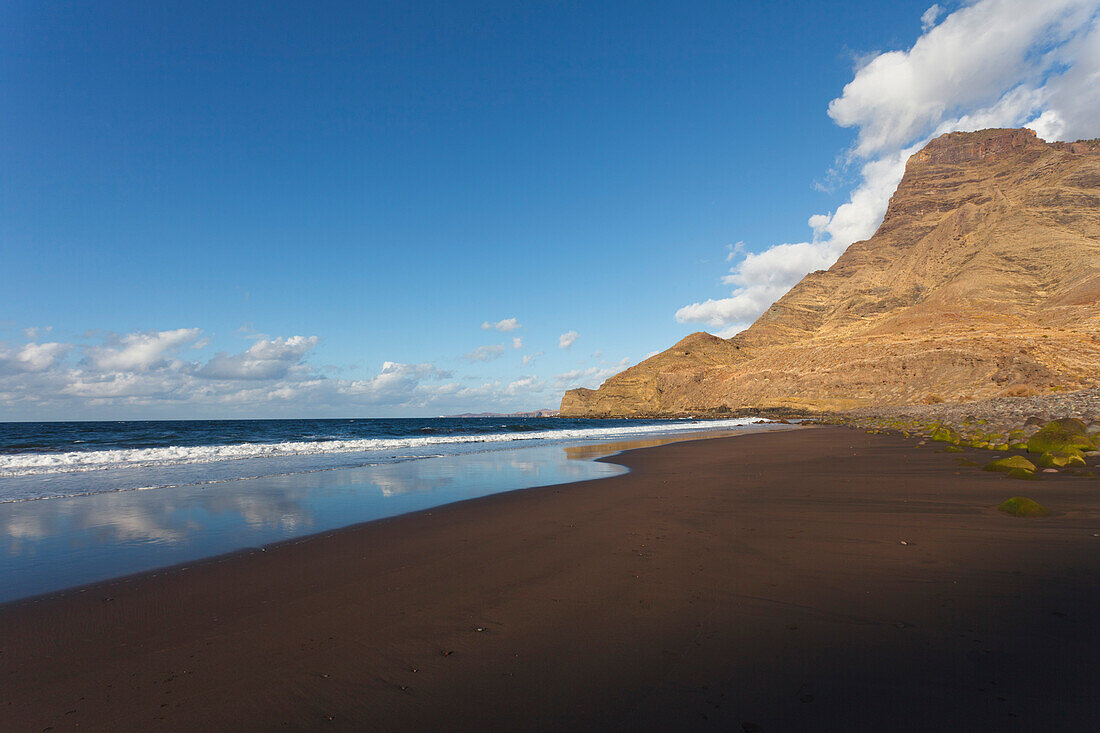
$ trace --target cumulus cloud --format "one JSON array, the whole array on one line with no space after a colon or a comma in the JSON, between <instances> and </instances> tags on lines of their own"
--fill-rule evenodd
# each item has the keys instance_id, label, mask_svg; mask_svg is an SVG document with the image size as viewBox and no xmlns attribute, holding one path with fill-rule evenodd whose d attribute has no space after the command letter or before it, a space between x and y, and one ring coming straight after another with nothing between
<instances>
[{"instance_id":1,"label":"cumulus cloud","mask_svg":"<svg viewBox=\"0 0 1100 733\"><path fill-rule=\"evenodd\" d=\"M525 375L508 384L504 391L510 396L524 395L542 390L546 385L544 381L533 375Z\"/></svg>"},{"instance_id":2,"label":"cumulus cloud","mask_svg":"<svg viewBox=\"0 0 1100 733\"><path fill-rule=\"evenodd\" d=\"M40 343L26 343L18 348L9 349L0 345L0 372L39 372L49 368L72 349L71 345L53 342Z\"/></svg>"},{"instance_id":3,"label":"cumulus cloud","mask_svg":"<svg viewBox=\"0 0 1100 733\"><path fill-rule=\"evenodd\" d=\"M159 415L263 416L411 412L437 414L478 409L510 411L543 407L552 396L545 381L533 375L520 375L509 381L495 380L471 385L433 364L385 361L377 373L367 378L332 378L329 369L308 363L320 339L315 336L258 337L242 352L220 352L194 361L178 358L183 349L204 344L201 328L101 336L90 332L81 343L0 344L0 419L68 419L88 417L148 417L152 411ZM488 348L489 353L505 351L504 344Z\"/></svg>"},{"instance_id":4,"label":"cumulus cloud","mask_svg":"<svg viewBox=\"0 0 1100 733\"><path fill-rule=\"evenodd\" d=\"M559 347L562 349L569 349L578 338L578 332L571 330L560 335L559 340Z\"/></svg>"},{"instance_id":5,"label":"cumulus cloud","mask_svg":"<svg viewBox=\"0 0 1100 733\"><path fill-rule=\"evenodd\" d=\"M807 221L814 234L810 241L776 245L757 254L745 254L723 280L735 288L729 297L695 302L676 311L677 321L705 323L727 337L743 329L809 272L830 267L851 243L868 238L880 224L890 197L901 180L908 157L934 137L950 131L970 131L984 128L1029 126L1046 140L1090 138L1100 134L1100 0L976 0L945 16L942 8L934 4L921 18L923 33L909 49L866 56L839 97L830 102L827 113L837 125L856 129L856 140L846 156L847 163L858 165L859 181L844 204L831 213L816 214ZM730 260L740 254L734 246L729 253Z\"/></svg>"},{"instance_id":6,"label":"cumulus cloud","mask_svg":"<svg viewBox=\"0 0 1100 733\"><path fill-rule=\"evenodd\" d=\"M519 349L523 348L523 339L520 337L513 337L512 342L512 347L515 349Z\"/></svg>"},{"instance_id":7,"label":"cumulus cloud","mask_svg":"<svg viewBox=\"0 0 1100 733\"><path fill-rule=\"evenodd\" d=\"M541 350L535 353L523 355L522 360L522 364L526 366L532 363L544 355L544 352Z\"/></svg>"},{"instance_id":8,"label":"cumulus cloud","mask_svg":"<svg viewBox=\"0 0 1100 733\"><path fill-rule=\"evenodd\" d=\"M487 362L498 358L503 355L505 348L503 344L498 344L494 345L486 345L480 346L462 357L468 361L475 362Z\"/></svg>"},{"instance_id":9,"label":"cumulus cloud","mask_svg":"<svg viewBox=\"0 0 1100 733\"><path fill-rule=\"evenodd\" d=\"M863 159L898 150L936 131L942 123L955 128L954 121L1004 105L999 115L1002 124L1018 124L1031 119L1038 105L1063 83L1063 65L1074 65L1088 44L1086 38L1096 21L1096 0L978 0L947 16L940 24L929 28L908 50L883 53L871 58L845 87L841 96L829 103L828 114L837 124L858 129L854 152Z\"/></svg>"},{"instance_id":10,"label":"cumulus cloud","mask_svg":"<svg viewBox=\"0 0 1100 733\"><path fill-rule=\"evenodd\" d=\"M176 353L184 346L195 343L201 335L201 328L182 328L174 330L141 332L114 337L108 345L88 347L86 361L96 368L102 370L144 371L164 364L167 357Z\"/></svg>"},{"instance_id":11,"label":"cumulus cloud","mask_svg":"<svg viewBox=\"0 0 1100 733\"><path fill-rule=\"evenodd\" d=\"M259 339L245 352L231 355L223 352L217 354L197 372L199 376L214 379L274 379L283 377L292 369L299 366L308 353L315 347L319 340L316 336L306 337L294 336L289 338Z\"/></svg>"},{"instance_id":12,"label":"cumulus cloud","mask_svg":"<svg viewBox=\"0 0 1100 733\"><path fill-rule=\"evenodd\" d=\"M508 318L495 322L484 321L480 327L485 330L493 330L501 332L509 332L518 329L522 327L516 318Z\"/></svg>"},{"instance_id":13,"label":"cumulus cloud","mask_svg":"<svg viewBox=\"0 0 1100 733\"><path fill-rule=\"evenodd\" d=\"M554 376L555 387L558 391L580 387L596 388L608 378L620 372L630 365L630 360L625 358L613 365L596 366L583 369L574 369Z\"/></svg>"}]
</instances>

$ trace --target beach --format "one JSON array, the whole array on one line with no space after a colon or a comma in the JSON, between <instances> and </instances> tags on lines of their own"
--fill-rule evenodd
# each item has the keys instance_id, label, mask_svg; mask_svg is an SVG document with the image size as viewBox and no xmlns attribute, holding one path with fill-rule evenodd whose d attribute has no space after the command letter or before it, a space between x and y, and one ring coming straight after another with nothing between
<instances>
[{"instance_id":1,"label":"beach","mask_svg":"<svg viewBox=\"0 0 1100 733\"><path fill-rule=\"evenodd\" d=\"M764 731L1093 730L1100 724L1100 535L1100 481L1059 475L1021 482L965 464L987 452L948 453L915 440L833 426L670 443L603 458L631 469L624 475L487 496L145 574L0 606L0 728L7 730L705 730ZM1001 501L1022 493L1052 509L1050 517L1019 520L996 511Z\"/></svg>"}]
</instances>

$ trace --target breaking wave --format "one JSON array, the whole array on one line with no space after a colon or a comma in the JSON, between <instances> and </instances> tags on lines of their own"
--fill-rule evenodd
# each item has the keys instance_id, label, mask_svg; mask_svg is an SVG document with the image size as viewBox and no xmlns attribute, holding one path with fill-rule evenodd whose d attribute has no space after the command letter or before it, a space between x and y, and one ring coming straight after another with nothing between
<instances>
[{"instance_id":1,"label":"breaking wave","mask_svg":"<svg viewBox=\"0 0 1100 733\"><path fill-rule=\"evenodd\" d=\"M364 453L383 455L388 453L430 450L436 447L491 443L501 444L519 441L555 441L599 440L632 436L730 428L750 424L750 418L714 421L671 421L653 425L645 425L518 431L479 434L435 435L350 439L300 440L270 443L247 442L221 445L168 446L81 451L26 453L0 455L0 477L38 476L129 468L152 468L265 458L295 457Z\"/></svg>"}]
</instances>

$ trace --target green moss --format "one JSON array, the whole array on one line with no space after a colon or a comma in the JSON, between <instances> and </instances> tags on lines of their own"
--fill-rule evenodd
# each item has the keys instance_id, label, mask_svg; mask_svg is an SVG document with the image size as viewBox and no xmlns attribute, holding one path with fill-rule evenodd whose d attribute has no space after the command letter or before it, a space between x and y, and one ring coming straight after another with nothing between
<instances>
[{"instance_id":1,"label":"green moss","mask_svg":"<svg viewBox=\"0 0 1100 733\"><path fill-rule=\"evenodd\" d=\"M1027 442L1015 442L1009 444L1008 447L1009 450L1027 451Z\"/></svg>"},{"instance_id":2,"label":"green moss","mask_svg":"<svg viewBox=\"0 0 1100 733\"><path fill-rule=\"evenodd\" d=\"M954 453L960 453L964 452L963 448L955 445L947 445L943 450L943 452Z\"/></svg>"},{"instance_id":3,"label":"green moss","mask_svg":"<svg viewBox=\"0 0 1100 733\"><path fill-rule=\"evenodd\" d=\"M1009 450L1009 444L1005 443L997 443L993 445L993 450L998 451L1004 452Z\"/></svg>"},{"instance_id":4,"label":"green moss","mask_svg":"<svg viewBox=\"0 0 1100 733\"><path fill-rule=\"evenodd\" d=\"M934 441L951 443L952 444L958 444L962 439L959 433L946 426L938 425L931 431L930 439Z\"/></svg>"},{"instance_id":5,"label":"green moss","mask_svg":"<svg viewBox=\"0 0 1100 733\"><path fill-rule=\"evenodd\" d=\"M1018 517L1036 517L1049 515L1050 511L1033 500L1025 497L1013 497L1002 503L998 508L1002 512Z\"/></svg>"},{"instance_id":6,"label":"green moss","mask_svg":"<svg viewBox=\"0 0 1100 733\"><path fill-rule=\"evenodd\" d=\"M1014 469L1024 470L1033 472L1036 468L1035 464L1021 456L1013 456L994 461L984 466L984 470L993 471L1007 472Z\"/></svg>"},{"instance_id":7,"label":"green moss","mask_svg":"<svg viewBox=\"0 0 1100 733\"><path fill-rule=\"evenodd\" d=\"M1085 425L1079 421L1071 419L1054 420L1034 434L1028 441L1028 451L1032 453L1065 452L1094 450L1096 446L1090 438L1084 433Z\"/></svg>"},{"instance_id":8,"label":"green moss","mask_svg":"<svg viewBox=\"0 0 1100 733\"><path fill-rule=\"evenodd\" d=\"M1006 475L1011 478L1025 480L1031 480L1033 481L1038 480L1038 476L1034 472L1018 468L1013 468L1006 472Z\"/></svg>"},{"instance_id":9,"label":"green moss","mask_svg":"<svg viewBox=\"0 0 1100 733\"><path fill-rule=\"evenodd\" d=\"M1086 463L1082 455L1077 451L1051 451L1042 454L1037 458L1036 462L1040 467L1049 468L1061 468L1075 466L1085 466Z\"/></svg>"},{"instance_id":10,"label":"green moss","mask_svg":"<svg viewBox=\"0 0 1100 733\"><path fill-rule=\"evenodd\" d=\"M1087 434L1087 427L1085 423L1075 418L1059 418L1050 422L1047 427L1052 425L1071 433L1080 434Z\"/></svg>"}]
</instances>

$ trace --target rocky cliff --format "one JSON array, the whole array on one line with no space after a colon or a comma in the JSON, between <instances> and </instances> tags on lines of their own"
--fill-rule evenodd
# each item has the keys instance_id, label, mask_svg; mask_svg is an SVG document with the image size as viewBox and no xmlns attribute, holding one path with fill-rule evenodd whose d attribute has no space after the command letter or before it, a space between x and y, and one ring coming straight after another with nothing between
<instances>
[{"instance_id":1,"label":"rocky cliff","mask_svg":"<svg viewBox=\"0 0 1100 733\"><path fill-rule=\"evenodd\" d=\"M746 330L728 340L696 332L669 349L607 380L598 390L578 389L565 393L560 410L563 416L615 416L720 414L755 408L823 410L942 401L962 402L1001 395L1045 393L1100 385L1100 141L1047 144L1028 130L989 130L940 136L912 157L880 227L871 239L851 245L829 270L810 273Z\"/></svg>"}]
</instances>

